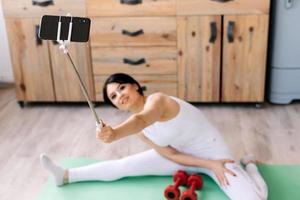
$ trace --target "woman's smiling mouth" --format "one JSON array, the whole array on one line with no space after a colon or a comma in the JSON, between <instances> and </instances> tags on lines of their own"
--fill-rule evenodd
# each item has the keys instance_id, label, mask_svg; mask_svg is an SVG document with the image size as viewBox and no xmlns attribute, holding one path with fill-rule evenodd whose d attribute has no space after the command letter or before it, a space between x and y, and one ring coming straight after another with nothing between
<instances>
[{"instance_id":1,"label":"woman's smiling mouth","mask_svg":"<svg viewBox=\"0 0 300 200\"><path fill-rule=\"evenodd\" d=\"M128 101L129 97L127 96L128 97L124 97L121 102L121 104L126 104Z\"/></svg>"}]
</instances>

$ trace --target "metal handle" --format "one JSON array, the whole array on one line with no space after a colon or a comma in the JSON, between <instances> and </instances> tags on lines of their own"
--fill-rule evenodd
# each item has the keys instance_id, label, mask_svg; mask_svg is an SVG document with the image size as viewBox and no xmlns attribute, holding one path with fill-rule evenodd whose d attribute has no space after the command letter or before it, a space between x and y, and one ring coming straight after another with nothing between
<instances>
[{"instance_id":1,"label":"metal handle","mask_svg":"<svg viewBox=\"0 0 300 200\"><path fill-rule=\"evenodd\" d=\"M294 4L294 0L285 0L285 8L288 9L292 8Z\"/></svg>"},{"instance_id":2,"label":"metal handle","mask_svg":"<svg viewBox=\"0 0 300 200\"><path fill-rule=\"evenodd\" d=\"M120 0L121 5L122 4L133 5L141 4L142 2L142 0Z\"/></svg>"},{"instance_id":3,"label":"metal handle","mask_svg":"<svg viewBox=\"0 0 300 200\"><path fill-rule=\"evenodd\" d=\"M145 58L142 58L136 61L131 60L127 58L124 58L123 61L124 64L136 65L140 65L146 63L146 62Z\"/></svg>"},{"instance_id":4,"label":"metal handle","mask_svg":"<svg viewBox=\"0 0 300 200\"><path fill-rule=\"evenodd\" d=\"M73 69L76 73L78 79L82 90L85 97L87 101L91 111L94 116L96 122L96 126L103 127L102 120L100 120L98 116L92 103L86 88L84 85L84 83L80 76L79 72L74 63L68 51L67 50L67 55L69 59L70 63L71 62Z\"/></svg>"},{"instance_id":5,"label":"metal handle","mask_svg":"<svg viewBox=\"0 0 300 200\"><path fill-rule=\"evenodd\" d=\"M35 31L36 35L35 33L36 37L36 44L38 45L42 45L42 41L40 37L39 36L39 31L40 27L41 26L37 25L35 27Z\"/></svg>"},{"instance_id":6,"label":"metal handle","mask_svg":"<svg viewBox=\"0 0 300 200\"><path fill-rule=\"evenodd\" d=\"M211 35L209 41L210 43L214 43L216 41L217 37L217 27L216 22L212 22L210 23Z\"/></svg>"},{"instance_id":7,"label":"metal handle","mask_svg":"<svg viewBox=\"0 0 300 200\"><path fill-rule=\"evenodd\" d=\"M210 1L215 1L221 3L226 3L230 1L234 1L232 0L212 0Z\"/></svg>"},{"instance_id":8,"label":"metal handle","mask_svg":"<svg viewBox=\"0 0 300 200\"><path fill-rule=\"evenodd\" d=\"M229 21L227 29L227 34L228 42L230 43L234 42L234 30L235 22L231 21Z\"/></svg>"},{"instance_id":9,"label":"metal handle","mask_svg":"<svg viewBox=\"0 0 300 200\"><path fill-rule=\"evenodd\" d=\"M131 32L127 30L122 30L122 34L125 35L132 37L134 37L144 34L144 33L143 29L140 29L140 30L133 32Z\"/></svg>"},{"instance_id":10,"label":"metal handle","mask_svg":"<svg viewBox=\"0 0 300 200\"><path fill-rule=\"evenodd\" d=\"M45 1L41 0L32 0L32 5L34 5L44 7L51 5L55 5L54 4L53 0L43 0Z\"/></svg>"}]
</instances>

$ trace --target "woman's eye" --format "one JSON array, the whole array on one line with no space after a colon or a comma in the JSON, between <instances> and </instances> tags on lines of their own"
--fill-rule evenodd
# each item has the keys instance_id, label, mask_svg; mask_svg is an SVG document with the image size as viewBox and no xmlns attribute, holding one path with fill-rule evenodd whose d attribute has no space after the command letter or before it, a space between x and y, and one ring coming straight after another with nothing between
<instances>
[{"instance_id":1,"label":"woman's eye","mask_svg":"<svg viewBox=\"0 0 300 200\"><path fill-rule=\"evenodd\" d=\"M112 95L111 98L112 100L115 99L116 95Z\"/></svg>"},{"instance_id":2,"label":"woman's eye","mask_svg":"<svg viewBox=\"0 0 300 200\"><path fill-rule=\"evenodd\" d=\"M125 88L125 86L123 84L121 87L120 85L120 90L126 89Z\"/></svg>"}]
</instances>

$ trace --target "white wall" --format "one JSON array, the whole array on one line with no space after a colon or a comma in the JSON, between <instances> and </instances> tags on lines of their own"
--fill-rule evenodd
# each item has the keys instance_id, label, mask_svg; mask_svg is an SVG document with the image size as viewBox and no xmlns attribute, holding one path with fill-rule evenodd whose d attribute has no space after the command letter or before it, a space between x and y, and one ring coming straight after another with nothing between
<instances>
[{"instance_id":1,"label":"white wall","mask_svg":"<svg viewBox=\"0 0 300 200\"><path fill-rule=\"evenodd\" d=\"M0 2L0 82L13 82L12 64L11 65L10 54L9 49L7 36L4 19L1 1Z\"/></svg>"}]
</instances>

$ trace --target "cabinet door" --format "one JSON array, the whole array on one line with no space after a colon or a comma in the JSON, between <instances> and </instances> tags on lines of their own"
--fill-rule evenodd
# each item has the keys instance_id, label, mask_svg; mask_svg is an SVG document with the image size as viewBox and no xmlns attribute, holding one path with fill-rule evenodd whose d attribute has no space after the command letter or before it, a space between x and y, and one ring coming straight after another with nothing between
<instances>
[{"instance_id":1,"label":"cabinet door","mask_svg":"<svg viewBox=\"0 0 300 200\"><path fill-rule=\"evenodd\" d=\"M49 42L53 75L56 99L58 101L85 101L85 98L81 89L81 87L75 71L74 71L71 63L67 56L59 49L58 45L53 44L53 42ZM68 47L69 52L72 59L76 67L77 68L87 90L91 100L95 100L94 90L93 75L90 60L90 55L89 48L87 43L71 43Z\"/></svg>"},{"instance_id":2,"label":"cabinet door","mask_svg":"<svg viewBox=\"0 0 300 200\"><path fill-rule=\"evenodd\" d=\"M46 42L37 39L36 28L41 20L29 19L7 19L6 21L8 37L9 37L10 49L12 62L15 81L18 100L23 101L54 101L55 99L52 79L51 72L51 68L50 64L48 47Z\"/></svg>"},{"instance_id":3,"label":"cabinet door","mask_svg":"<svg viewBox=\"0 0 300 200\"><path fill-rule=\"evenodd\" d=\"M192 102L215 102L219 101L220 85L220 75L221 31L221 16L193 16L191 17L179 17L177 21L178 27L178 51L179 49L178 69L179 97Z\"/></svg>"},{"instance_id":4,"label":"cabinet door","mask_svg":"<svg viewBox=\"0 0 300 200\"><path fill-rule=\"evenodd\" d=\"M222 102L262 102L264 98L265 78L266 66L267 42L268 26L268 15L243 15L239 16L235 15L236 16L224 16L223 60L222 77Z\"/></svg>"}]
</instances>

